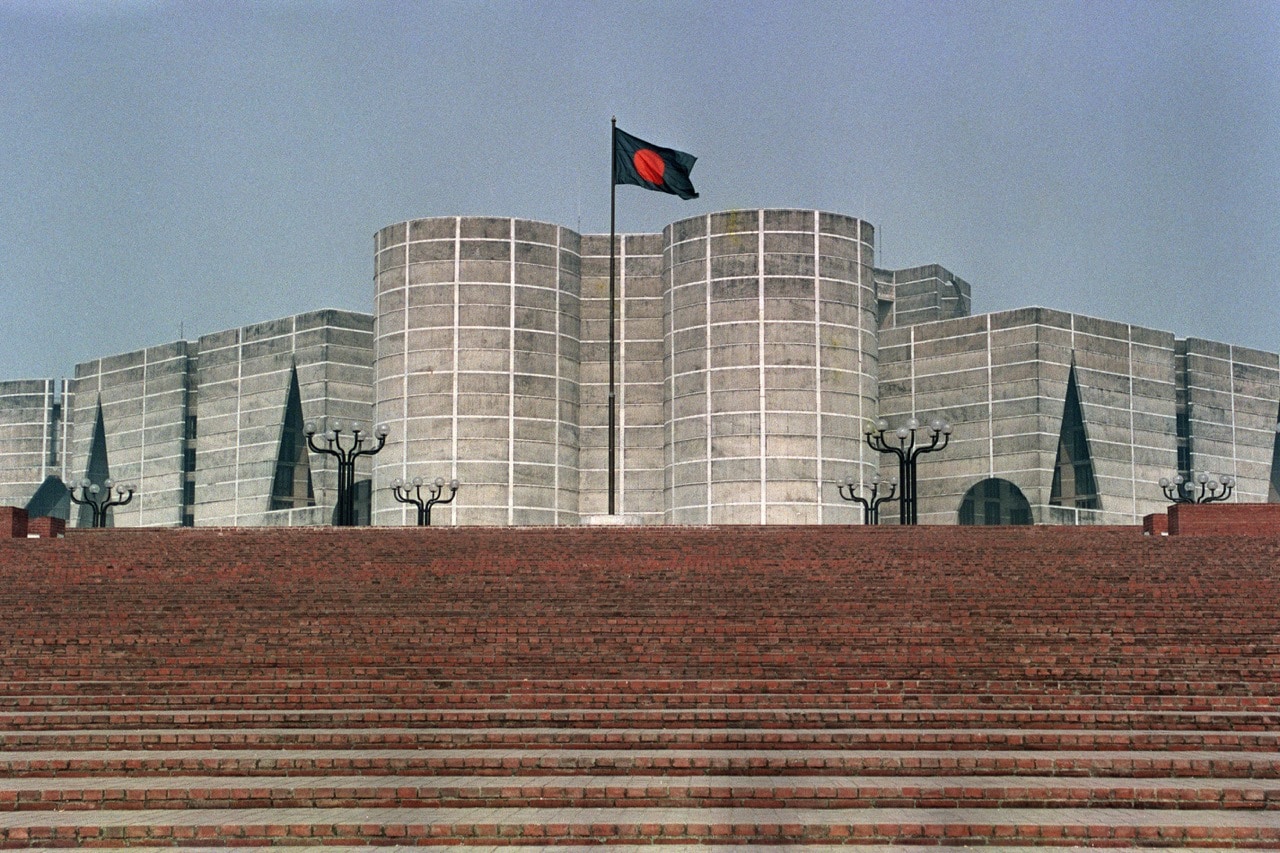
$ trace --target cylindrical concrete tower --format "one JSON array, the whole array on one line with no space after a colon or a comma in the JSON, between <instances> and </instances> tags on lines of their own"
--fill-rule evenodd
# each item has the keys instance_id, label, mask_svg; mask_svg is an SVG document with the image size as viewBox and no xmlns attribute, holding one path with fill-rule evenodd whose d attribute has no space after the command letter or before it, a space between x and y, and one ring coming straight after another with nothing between
<instances>
[{"instance_id":1,"label":"cylindrical concrete tower","mask_svg":"<svg viewBox=\"0 0 1280 853\"><path fill-rule=\"evenodd\" d=\"M861 424L876 413L877 385L876 303L873 276L873 226L842 215L802 210L751 210L711 214L677 222L665 228L666 322L666 522L679 524L858 523L859 508L840 499L834 483L849 475L868 482L879 458L862 443Z\"/></svg>"},{"instance_id":2,"label":"cylindrical concrete tower","mask_svg":"<svg viewBox=\"0 0 1280 853\"><path fill-rule=\"evenodd\" d=\"M387 226L376 235L375 413L377 421L392 425L387 448L374 458L373 524L414 524L417 509L396 502L388 487L394 478L457 478L463 483L454 503L433 508L432 523L497 525L570 524L578 523L578 448L580 236L556 225L508 218L452 217L418 220Z\"/></svg>"}]
</instances>

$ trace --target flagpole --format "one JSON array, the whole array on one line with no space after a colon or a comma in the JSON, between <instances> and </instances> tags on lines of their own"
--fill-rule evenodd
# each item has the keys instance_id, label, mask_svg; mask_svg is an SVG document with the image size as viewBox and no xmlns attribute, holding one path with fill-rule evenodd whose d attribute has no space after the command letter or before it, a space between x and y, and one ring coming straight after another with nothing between
<instances>
[{"instance_id":1,"label":"flagpole","mask_svg":"<svg viewBox=\"0 0 1280 853\"><path fill-rule=\"evenodd\" d=\"M616 345L615 326L616 260L616 188L617 184L615 140L616 134L616 115L611 120L610 154L611 170L610 252L609 281L609 344L608 353L609 365L608 410L607 420L608 428L608 515L616 515L615 496L616 443L615 428L616 391L615 350Z\"/></svg>"}]
</instances>

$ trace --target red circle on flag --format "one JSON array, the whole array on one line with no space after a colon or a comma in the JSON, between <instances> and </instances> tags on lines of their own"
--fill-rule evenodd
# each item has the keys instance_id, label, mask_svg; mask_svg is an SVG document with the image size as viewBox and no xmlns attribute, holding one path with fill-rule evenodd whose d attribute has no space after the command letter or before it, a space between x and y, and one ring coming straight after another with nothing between
<instances>
[{"instance_id":1,"label":"red circle on flag","mask_svg":"<svg viewBox=\"0 0 1280 853\"><path fill-rule=\"evenodd\" d=\"M633 155L633 162L637 172L646 181L658 185L662 185L664 178L665 162L659 154L650 149L640 149Z\"/></svg>"}]
</instances>

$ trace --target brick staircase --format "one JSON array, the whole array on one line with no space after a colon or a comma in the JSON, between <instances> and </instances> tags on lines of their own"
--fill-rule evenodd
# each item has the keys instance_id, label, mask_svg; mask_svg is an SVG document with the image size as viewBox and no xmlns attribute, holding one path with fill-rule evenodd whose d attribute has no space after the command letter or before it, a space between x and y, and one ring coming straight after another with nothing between
<instances>
[{"instance_id":1,"label":"brick staircase","mask_svg":"<svg viewBox=\"0 0 1280 853\"><path fill-rule=\"evenodd\" d=\"M768 528L73 530L67 537L0 541L0 847L244 848L269 845L347 851L428 844L448 849L666 845L670 851L726 844L831 848L943 845L1280 849L1280 536L1143 537L1136 528Z\"/></svg>"}]
</instances>

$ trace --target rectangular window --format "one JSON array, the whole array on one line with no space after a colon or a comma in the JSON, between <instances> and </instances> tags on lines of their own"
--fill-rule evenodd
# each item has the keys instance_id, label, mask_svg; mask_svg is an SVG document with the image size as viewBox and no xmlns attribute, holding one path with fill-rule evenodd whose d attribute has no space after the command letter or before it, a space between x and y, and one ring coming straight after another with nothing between
<instances>
[{"instance_id":1,"label":"rectangular window","mask_svg":"<svg viewBox=\"0 0 1280 853\"><path fill-rule=\"evenodd\" d=\"M1191 457L1190 448L1184 444L1180 444L1177 448L1177 464L1178 470L1184 477L1191 475Z\"/></svg>"},{"instance_id":2,"label":"rectangular window","mask_svg":"<svg viewBox=\"0 0 1280 853\"><path fill-rule=\"evenodd\" d=\"M1075 465L1076 496L1085 498L1096 495L1096 486L1093 480L1093 474L1091 462L1086 461Z\"/></svg>"}]
</instances>

